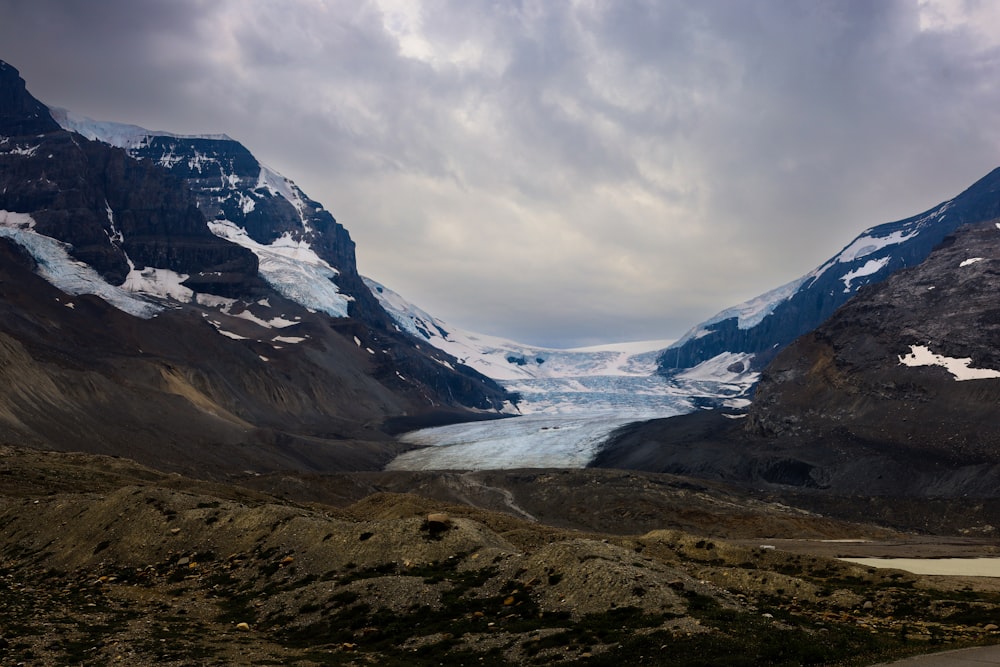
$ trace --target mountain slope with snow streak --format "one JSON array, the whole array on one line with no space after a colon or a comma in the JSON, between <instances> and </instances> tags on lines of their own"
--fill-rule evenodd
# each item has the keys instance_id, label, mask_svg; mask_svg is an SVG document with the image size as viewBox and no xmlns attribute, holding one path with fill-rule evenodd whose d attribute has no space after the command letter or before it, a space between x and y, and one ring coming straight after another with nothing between
<instances>
[{"instance_id":1,"label":"mountain slope with snow streak","mask_svg":"<svg viewBox=\"0 0 1000 667\"><path fill-rule=\"evenodd\" d=\"M660 374L670 375L724 353L753 354L753 367L759 370L790 342L820 325L863 287L881 282L899 270L920 264L945 237L963 225L987 221L1000 216L1000 170L995 170L954 198L913 217L867 229L826 263L802 277L739 305L726 309L694 327L661 354L658 363Z\"/></svg>"}]
</instances>

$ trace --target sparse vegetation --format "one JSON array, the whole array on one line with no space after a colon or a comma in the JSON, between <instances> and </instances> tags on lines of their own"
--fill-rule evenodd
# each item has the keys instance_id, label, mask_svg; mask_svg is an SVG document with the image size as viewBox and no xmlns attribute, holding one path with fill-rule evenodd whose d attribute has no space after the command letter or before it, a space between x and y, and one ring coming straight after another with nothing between
<instances>
[{"instance_id":1,"label":"sparse vegetation","mask_svg":"<svg viewBox=\"0 0 1000 667\"><path fill-rule=\"evenodd\" d=\"M857 665L930 648L1000 641L995 621L1000 615L1000 591L971 584L941 588L915 575L867 568L825 558L737 544L675 530L626 537L559 530L468 507L446 506L413 496L379 495L337 512L215 486L212 493L201 483L171 478L169 485L125 474L118 485L105 473L99 496L88 489L87 459L75 454L77 488L26 497L0 495L0 585L0 659L3 663L104 665L350 664L605 665ZM6 457L7 467L50 465L59 458L21 453Z\"/></svg>"}]
</instances>

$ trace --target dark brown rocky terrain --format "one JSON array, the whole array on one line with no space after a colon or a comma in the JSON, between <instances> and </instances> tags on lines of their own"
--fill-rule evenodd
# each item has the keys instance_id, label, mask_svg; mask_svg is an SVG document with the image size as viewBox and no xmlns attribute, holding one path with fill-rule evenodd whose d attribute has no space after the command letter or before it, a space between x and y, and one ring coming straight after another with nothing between
<instances>
[{"instance_id":1,"label":"dark brown rocky terrain","mask_svg":"<svg viewBox=\"0 0 1000 667\"><path fill-rule=\"evenodd\" d=\"M0 451L0 572L6 592L0 598L0 659L4 664L161 665L296 664L584 664L731 665L866 664L895 655L997 640L1000 588L989 580L933 578L851 565L809 551L810 540L796 542L796 552L776 549L765 539L749 539L752 525L789 537L844 536L902 539L878 527L831 521L767 503L747 503L742 513L761 520L713 531L745 535L742 543L703 535L718 516L732 516L738 499L720 488L685 486L680 479L629 475L638 506L672 495L693 512L678 518L664 511L656 529L633 535L551 527L516 515L524 496L514 491L506 514L409 494L376 493L341 506L293 501L239 485L202 482L145 468L123 459L2 447ZM553 491L578 486L613 484L618 472L539 472L535 483ZM564 523L577 523L579 512L552 503L550 511ZM315 480L287 475L284 485L316 486ZM484 486L503 482L498 473L475 479ZM988 548L969 542L965 553L989 553ZM371 474L356 483L357 488L380 483Z\"/></svg>"},{"instance_id":2,"label":"dark brown rocky terrain","mask_svg":"<svg viewBox=\"0 0 1000 667\"><path fill-rule=\"evenodd\" d=\"M805 440L834 434L890 452L899 457L933 464L939 494L957 491L972 493L992 492L1000 453L1000 434L995 427L1000 416L1000 379L988 377L961 381L941 365L911 366L900 363L917 345L929 348L932 353L953 359L968 358L972 369L1000 369L1000 322L997 296L1000 284L1000 228L992 221L962 228L948 238L919 266L897 273L882 284L866 289L814 332L797 341L768 368L758 388L747 428L769 437ZM949 480L939 470L960 468L979 472L983 485L977 488L970 473ZM927 480L915 480L915 484L930 485Z\"/></svg>"}]
</instances>

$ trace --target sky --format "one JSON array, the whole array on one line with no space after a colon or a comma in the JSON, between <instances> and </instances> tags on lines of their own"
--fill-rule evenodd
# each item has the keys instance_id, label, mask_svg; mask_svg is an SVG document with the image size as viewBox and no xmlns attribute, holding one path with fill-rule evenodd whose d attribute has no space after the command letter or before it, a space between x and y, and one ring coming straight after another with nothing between
<instances>
[{"instance_id":1,"label":"sky","mask_svg":"<svg viewBox=\"0 0 1000 667\"><path fill-rule=\"evenodd\" d=\"M620 341L675 338L714 313L799 277L835 254L867 227L917 214L959 193L1000 164L1000 31L1000 3L983 0L0 0L0 58L18 68L36 98L87 116L180 133L227 133L330 210L356 240L359 269L450 324L535 345L565 347Z\"/></svg>"}]
</instances>

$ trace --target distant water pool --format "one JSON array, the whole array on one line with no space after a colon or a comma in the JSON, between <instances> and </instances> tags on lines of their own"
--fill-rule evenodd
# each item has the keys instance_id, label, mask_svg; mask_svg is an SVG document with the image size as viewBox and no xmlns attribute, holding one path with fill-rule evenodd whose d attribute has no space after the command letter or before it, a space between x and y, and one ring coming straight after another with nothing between
<instances>
[{"instance_id":1,"label":"distant water pool","mask_svg":"<svg viewBox=\"0 0 1000 667\"><path fill-rule=\"evenodd\" d=\"M987 558L930 558L926 559L914 558L842 558L841 560L872 567L898 569L922 575L974 576L991 577L1000 577L1000 558L989 557Z\"/></svg>"}]
</instances>

